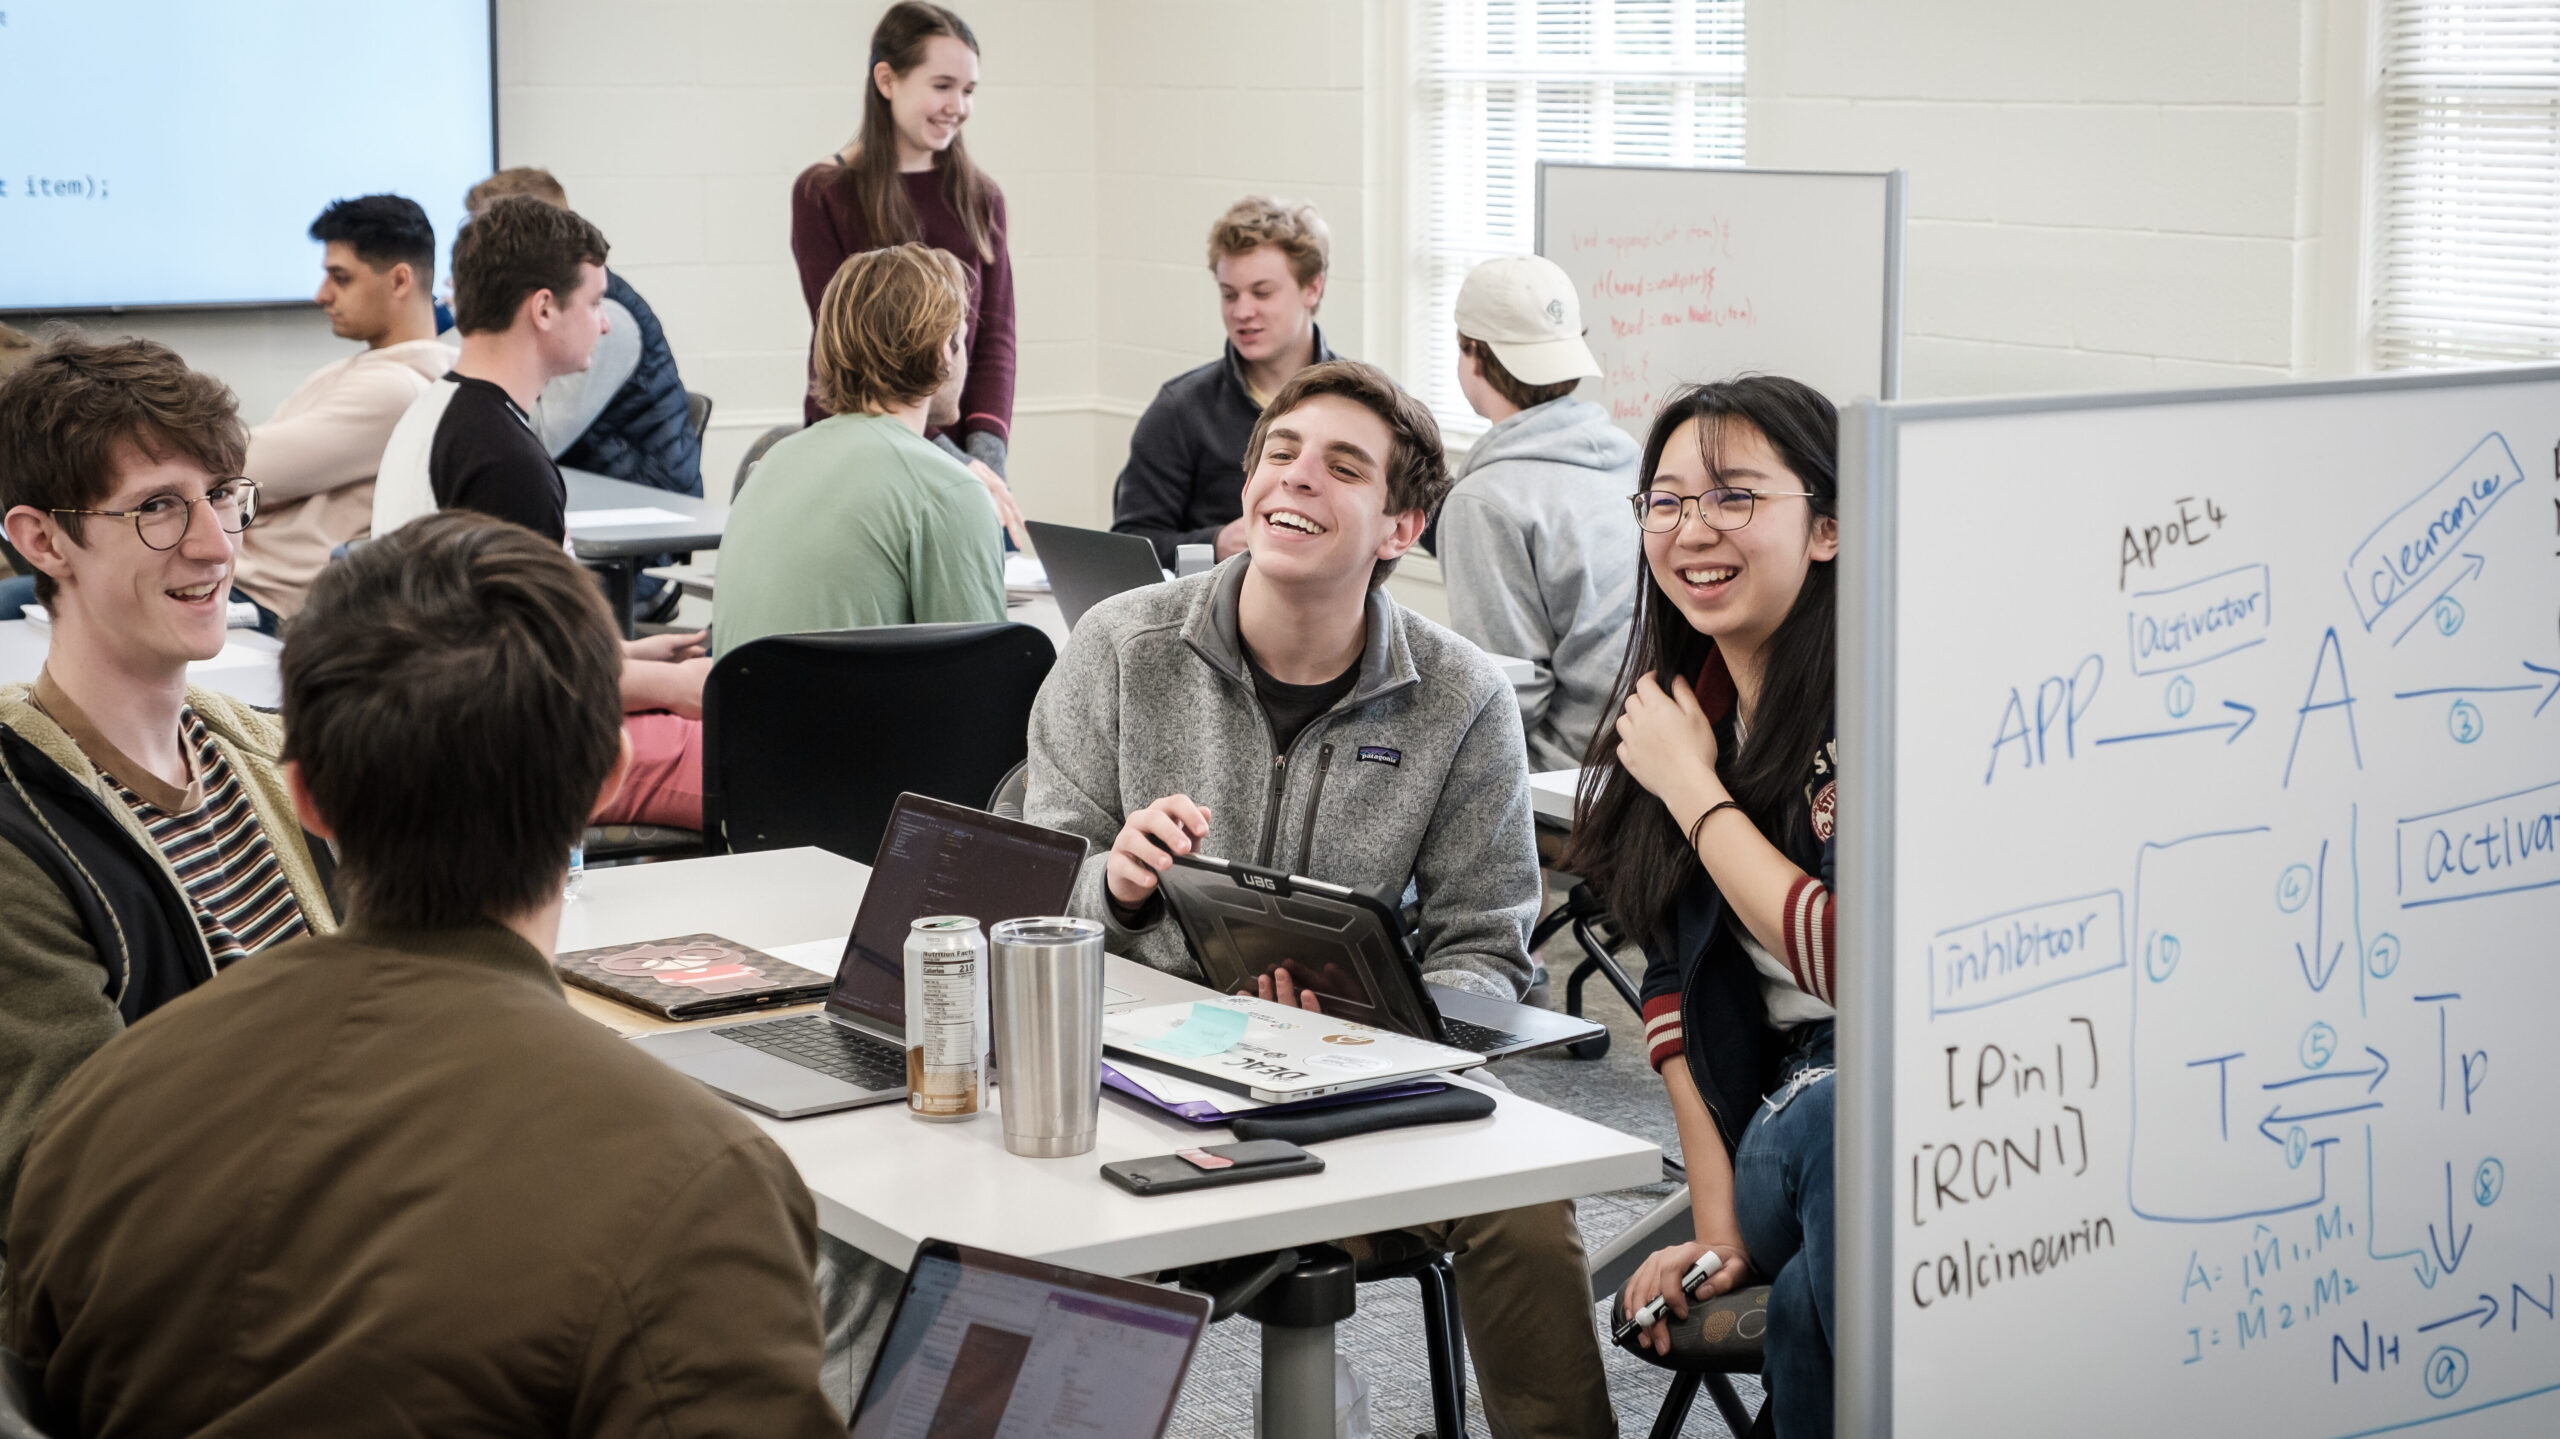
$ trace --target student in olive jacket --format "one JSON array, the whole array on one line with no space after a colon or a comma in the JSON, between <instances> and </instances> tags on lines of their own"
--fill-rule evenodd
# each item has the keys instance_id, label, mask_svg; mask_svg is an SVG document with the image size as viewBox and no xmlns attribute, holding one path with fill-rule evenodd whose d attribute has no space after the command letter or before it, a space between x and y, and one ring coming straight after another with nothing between
<instances>
[{"instance_id":1,"label":"student in olive jacket","mask_svg":"<svg viewBox=\"0 0 2560 1439\"><path fill-rule=\"evenodd\" d=\"M570 1009L551 964L569 847L626 770L614 628L594 582L554 544L488 516L447 511L415 521L324 571L291 630L284 658L288 777L303 822L338 843L350 925L268 951L107 1044L64 1085L30 1146L9 1233L6 1313L50 1425L94 1439L147 1434L842 1436L845 1423L820 1390L814 1203L775 1144L739 1112Z\"/></svg>"},{"instance_id":2,"label":"student in olive jacket","mask_svg":"<svg viewBox=\"0 0 2560 1439\"><path fill-rule=\"evenodd\" d=\"M99 345L68 337L47 345L0 387L0 523L35 570L34 589L52 616L47 662L34 683L0 686L0 1230L31 1129L62 1080L119 1032L264 947L335 926L326 846L307 837L295 818L280 767L281 732L271 719L232 697L187 685L186 666L224 649L231 573L255 507L255 488L237 479L248 440L229 391L160 346L139 340Z\"/></svg>"}]
</instances>

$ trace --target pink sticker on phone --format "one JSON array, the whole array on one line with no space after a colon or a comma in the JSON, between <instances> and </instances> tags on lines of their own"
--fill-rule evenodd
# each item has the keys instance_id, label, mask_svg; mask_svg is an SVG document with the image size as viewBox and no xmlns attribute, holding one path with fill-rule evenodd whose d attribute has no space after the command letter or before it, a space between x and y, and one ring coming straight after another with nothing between
<instances>
[{"instance_id":1,"label":"pink sticker on phone","mask_svg":"<svg viewBox=\"0 0 2560 1439\"><path fill-rule=\"evenodd\" d=\"M1176 1151L1176 1156L1202 1170L1211 1171L1232 1167L1236 1161L1230 1158L1213 1154L1204 1149L1194 1148Z\"/></svg>"}]
</instances>

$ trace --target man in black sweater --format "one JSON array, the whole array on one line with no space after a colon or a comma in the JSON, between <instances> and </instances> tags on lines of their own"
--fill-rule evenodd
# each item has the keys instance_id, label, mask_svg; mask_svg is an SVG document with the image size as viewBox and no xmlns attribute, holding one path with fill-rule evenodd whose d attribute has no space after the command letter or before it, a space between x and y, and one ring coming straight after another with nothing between
<instances>
[{"instance_id":1,"label":"man in black sweater","mask_svg":"<svg viewBox=\"0 0 2560 1439\"><path fill-rule=\"evenodd\" d=\"M1338 357L1326 347L1314 319L1325 289L1330 233L1314 207L1256 196L1236 202L1212 227L1208 249L1228 339L1223 357L1166 382L1133 431L1129 459L1116 484L1113 531L1144 536L1155 545L1162 566L1173 568L1179 544L1212 543L1221 561L1245 548L1242 504L1244 451L1266 402L1302 368Z\"/></svg>"}]
</instances>

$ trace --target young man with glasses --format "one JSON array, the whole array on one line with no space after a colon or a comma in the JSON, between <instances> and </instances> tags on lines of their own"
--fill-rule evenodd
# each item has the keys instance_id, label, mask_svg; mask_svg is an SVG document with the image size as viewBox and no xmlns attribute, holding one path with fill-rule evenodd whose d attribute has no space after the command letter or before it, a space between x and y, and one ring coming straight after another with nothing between
<instances>
[{"instance_id":1,"label":"young man with glasses","mask_svg":"<svg viewBox=\"0 0 2560 1439\"><path fill-rule=\"evenodd\" d=\"M49 654L36 682L0 687L0 1007L0 1218L4 1218L33 1121L61 1080L115 1034L249 954L293 937L335 929L325 849L301 830L279 765L280 729L244 702L187 684L186 665L221 652L240 534L255 516L256 486L240 476L247 438L228 389L153 342L58 339L0 387L0 526L36 571L37 597L53 617Z\"/></svg>"}]
</instances>

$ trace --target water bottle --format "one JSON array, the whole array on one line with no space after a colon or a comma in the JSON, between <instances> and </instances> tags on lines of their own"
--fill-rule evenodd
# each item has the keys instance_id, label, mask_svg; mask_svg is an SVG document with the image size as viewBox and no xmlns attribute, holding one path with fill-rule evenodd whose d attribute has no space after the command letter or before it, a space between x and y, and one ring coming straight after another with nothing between
<instances>
[{"instance_id":1,"label":"water bottle","mask_svg":"<svg viewBox=\"0 0 2560 1439\"><path fill-rule=\"evenodd\" d=\"M563 899L575 899L579 892L585 868L582 841L570 848Z\"/></svg>"}]
</instances>

